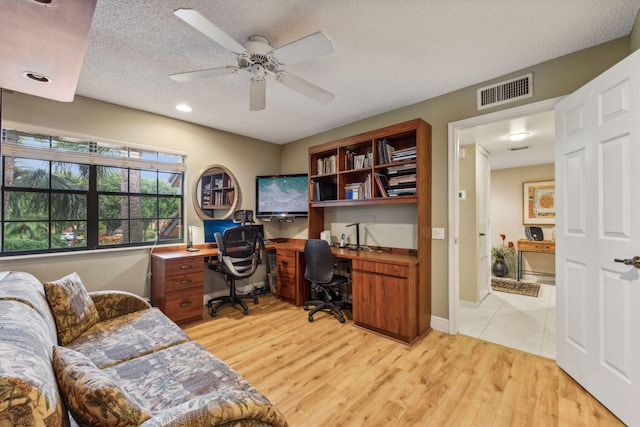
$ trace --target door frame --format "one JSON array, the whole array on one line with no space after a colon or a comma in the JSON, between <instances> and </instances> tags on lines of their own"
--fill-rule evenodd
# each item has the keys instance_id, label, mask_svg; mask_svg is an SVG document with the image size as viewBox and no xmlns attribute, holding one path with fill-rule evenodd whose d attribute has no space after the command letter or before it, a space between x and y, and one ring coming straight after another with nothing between
<instances>
[{"instance_id":1,"label":"door frame","mask_svg":"<svg viewBox=\"0 0 640 427\"><path fill-rule=\"evenodd\" d=\"M448 128L448 227L449 231L448 236L448 297L449 301L448 334L458 334L459 279L459 270L460 266L459 257L459 202L458 198L459 184L459 165L458 158L460 150L458 131L462 129L505 119L514 118L524 115L550 110L564 97L562 96L485 114L449 123Z\"/></svg>"}]
</instances>

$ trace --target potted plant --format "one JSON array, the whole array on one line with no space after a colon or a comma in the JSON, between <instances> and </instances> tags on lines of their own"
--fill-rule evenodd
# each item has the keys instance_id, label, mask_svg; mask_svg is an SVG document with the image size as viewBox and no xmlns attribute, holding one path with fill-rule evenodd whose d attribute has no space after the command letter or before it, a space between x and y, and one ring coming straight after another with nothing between
<instances>
[{"instance_id":1,"label":"potted plant","mask_svg":"<svg viewBox=\"0 0 640 427\"><path fill-rule=\"evenodd\" d=\"M510 272L514 272L516 268L516 251L513 242L509 241L507 244L505 241L506 237L505 233L500 235L502 241L500 245L491 249L491 254L494 261L492 267L492 273L497 277L506 277Z\"/></svg>"}]
</instances>

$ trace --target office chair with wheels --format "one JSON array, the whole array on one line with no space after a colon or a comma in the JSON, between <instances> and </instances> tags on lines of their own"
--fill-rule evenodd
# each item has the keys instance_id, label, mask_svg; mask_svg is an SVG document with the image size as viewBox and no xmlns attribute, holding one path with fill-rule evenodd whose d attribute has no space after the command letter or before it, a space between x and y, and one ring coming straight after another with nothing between
<instances>
[{"instance_id":1,"label":"office chair with wheels","mask_svg":"<svg viewBox=\"0 0 640 427\"><path fill-rule=\"evenodd\" d=\"M323 310L329 310L337 315L340 323L345 323L345 318L341 308L346 308L349 306L338 301L334 301L334 297L340 294L340 287L349 282L349 278L344 276L334 274L335 269L337 262L327 242L319 239L309 239L305 244L304 252L306 260L305 278L311 282L311 288L317 292L325 294L323 300L314 300L304 301L303 309L308 310L310 305L316 306L308 315L308 321L313 323L313 315L317 312Z\"/></svg>"},{"instance_id":2,"label":"office chair with wheels","mask_svg":"<svg viewBox=\"0 0 640 427\"><path fill-rule=\"evenodd\" d=\"M230 288L230 294L226 296L213 298L206 303L211 308L214 302L219 301L211 311L211 316L215 317L219 309L226 304L238 304L242 307L244 315L248 314L248 308L241 298L253 298L254 304L258 304L258 297L254 295L240 295L236 293L236 280L249 277L254 274L258 266L262 261L262 256L264 249L264 242L258 227L250 225L243 225L227 229L222 236L219 232L215 233L215 237L218 248L218 263L210 264L209 268L222 274L226 279Z\"/></svg>"}]
</instances>

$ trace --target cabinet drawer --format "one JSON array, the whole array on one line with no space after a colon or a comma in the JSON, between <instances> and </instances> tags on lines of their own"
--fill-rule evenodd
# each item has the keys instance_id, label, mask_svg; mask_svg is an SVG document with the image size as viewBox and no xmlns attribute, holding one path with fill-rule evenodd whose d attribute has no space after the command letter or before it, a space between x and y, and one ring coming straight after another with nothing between
<instances>
[{"instance_id":1,"label":"cabinet drawer","mask_svg":"<svg viewBox=\"0 0 640 427\"><path fill-rule=\"evenodd\" d=\"M296 288L294 282L286 282L284 283L279 281L277 287L277 292L279 297L294 301L295 301L296 297Z\"/></svg>"},{"instance_id":2,"label":"cabinet drawer","mask_svg":"<svg viewBox=\"0 0 640 427\"><path fill-rule=\"evenodd\" d=\"M278 283L280 283L280 280L294 284L296 275L295 251L284 250L278 250L277 253L277 265Z\"/></svg>"},{"instance_id":3,"label":"cabinet drawer","mask_svg":"<svg viewBox=\"0 0 640 427\"><path fill-rule=\"evenodd\" d=\"M194 272L187 274L183 274L166 277L165 282L165 288L166 292L179 291L190 288L203 288L204 284L204 271L200 271L198 272Z\"/></svg>"},{"instance_id":4,"label":"cabinet drawer","mask_svg":"<svg viewBox=\"0 0 640 427\"><path fill-rule=\"evenodd\" d=\"M295 301L296 297L296 252L291 250L277 250L277 284L278 296L290 300Z\"/></svg>"},{"instance_id":5,"label":"cabinet drawer","mask_svg":"<svg viewBox=\"0 0 640 427\"><path fill-rule=\"evenodd\" d=\"M536 241L532 241L520 240L518 243L518 250L523 251L538 252L555 253L555 242Z\"/></svg>"},{"instance_id":6,"label":"cabinet drawer","mask_svg":"<svg viewBox=\"0 0 640 427\"><path fill-rule=\"evenodd\" d=\"M369 261L357 260L353 260L352 264L353 266L353 270L357 270L366 272L386 275L405 278L408 277L409 271L408 267L403 265L389 264L377 262Z\"/></svg>"},{"instance_id":7,"label":"cabinet drawer","mask_svg":"<svg viewBox=\"0 0 640 427\"><path fill-rule=\"evenodd\" d=\"M191 258L184 258L171 260L167 260L164 267L166 276L180 275L193 272L204 272L204 263L202 258L198 257L193 257Z\"/></svg>"},{"instance_id":8,"label":"cabinet drawer","mask_svg":"<svg viewBox=\"0 0 640 427\"><path fill-rule=\"evenodd\" d=\"M203 311L203 291L200 287L187 290L167 293L166 300L165 314L172 320L177 322L184 319L202 317Z\"/></svg>"}]
</instances>

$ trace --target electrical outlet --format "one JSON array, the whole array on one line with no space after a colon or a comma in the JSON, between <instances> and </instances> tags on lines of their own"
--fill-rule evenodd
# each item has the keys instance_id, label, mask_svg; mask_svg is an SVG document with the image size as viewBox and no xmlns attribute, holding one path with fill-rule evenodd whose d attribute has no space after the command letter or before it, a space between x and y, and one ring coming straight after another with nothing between
<instances>
[{"instance_id":1,"label":"electrical outlet","mask_svg":"<svg viewBox=\"0 0 640 427\"><path fill-rule=\"evenodd\" d=\"M433 228L432 229L432 239L439 240L444 240L445 238L445 229L443 228L439 228L435 227Z\"/></svg>"}]
</instances>

